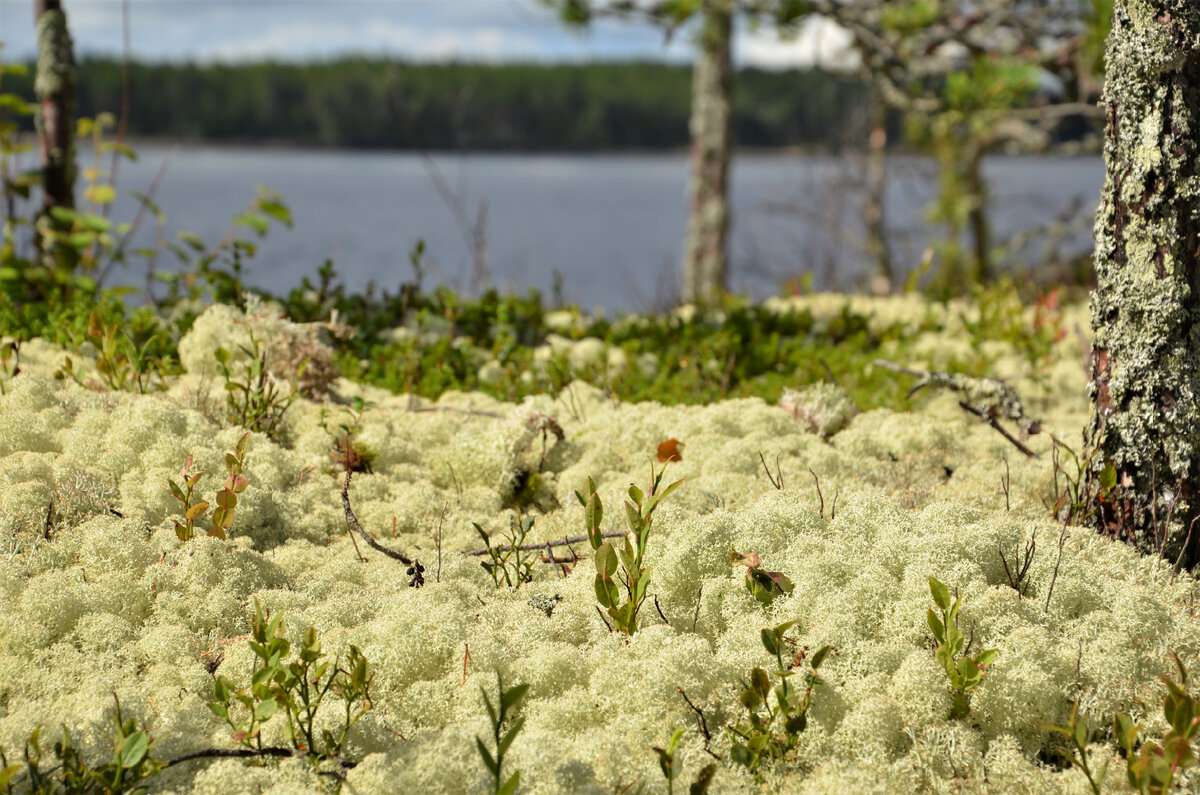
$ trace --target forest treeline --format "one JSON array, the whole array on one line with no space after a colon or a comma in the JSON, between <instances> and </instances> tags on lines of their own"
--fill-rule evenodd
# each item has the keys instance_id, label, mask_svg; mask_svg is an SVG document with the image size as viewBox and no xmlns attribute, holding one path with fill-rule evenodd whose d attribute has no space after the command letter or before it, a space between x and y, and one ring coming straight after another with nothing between
<instances>
[{"instance_id":1,"label":"forest treeline","mask_svg":"<svg viewBox=\"0 0 1200 795\"><path fill-rule=\"evenodd\" d=\"M129 68L130 107L128 132L131 136L238 142L284 142L305 145L399 149L550 150L662 149L687 147L691 67L649 62L566 64L418 64L359 58L308 64L267 62L241 65L134 63ZM737 144L750 147L802 147L825 150L858 145L865 138L867 86L859 76L815 70L781 72L749 69L739 72L733 125ZM78 110L82 117L122 108L122 66L120 60L86 59L78 71ZM26 77L5 75L5 90L33 99L32 69Z\"/></svg>"}]
</instances>

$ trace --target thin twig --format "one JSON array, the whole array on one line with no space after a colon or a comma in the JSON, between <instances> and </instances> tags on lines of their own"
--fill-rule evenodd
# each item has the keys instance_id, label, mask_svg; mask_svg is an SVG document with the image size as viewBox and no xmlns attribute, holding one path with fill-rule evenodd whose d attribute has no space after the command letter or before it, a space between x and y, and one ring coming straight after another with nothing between
<instances>
[{"instance_id":1,"label":"thin twig","mask_svg":"<svg viewBox=\"0 0 1200 795\"><path fill-rule=\"evenodd\" d=\"M780 461L781 453L776 456L776 473L774 476L766 463L763 454L759 450L760 461L761 461L768 478L774 487L778 490L783 490L784 484L780 466Z\"/></svg>"},{"instance_id":2,"label":"thin twig","mask_svg":"<svg viewBox=\"0 0 1200 795\"><path fill-rule=\"evenodd\" d=\"M1009 441L1020 451L1028 457L1032 459L1039 459L1038 455L1000 425L994 416L992 416L986 412L970 405L964 401L959 401L960 407L967 411L984 420L995 430L1003 436Z\"/></svg>"},{"instance_id":3,"label":"thin twig","mask_svg":"<svg viewBox=\"0 0 1200 795\"><path fill-rule=\"evenodd\" d=\"M671 626L670 621L666 617L660 607L656 594L652 597L657 611L663 621L665 625Z\"/></svg>"},{"instance_id":4,"label":"thin twig","mask_svg":"<svg viewBox=\"0 0 1200 795\"><path fill-rule=\"evenodd\" d=\"M823 520L824 518L824 502L818 478L814 471L810 467L808 471L813 475L819 499L819 512Z\"/></svg>"},{"instance_id":5,"label":"thin twig","mask_svg":"<svg viewBox=\"0 0 1200 795\"><path fill-rule=\"evenodd\" d=\"M188 753L167 761L163 766L168 768L185 762L199 759L222 758L285 757L304 757L304 752L282 747L267 747L259 749L242 748L236 749L205 749ZM337 759L338 764L345 769L353 769L358 763L353 761Z\"/></svg>"},{"instance_id":6,"label":"thin twig","mask_svg":"<svg viewBox=\"0 0 1200 795\"><path fill-rule=\"evenodd\" d=\"M1005 475L1001 480L1002 489L1005 497L1006 511L1011 511L1010 500L1011 475L1009 465L1007 458L1004 458L1005 470L1006 470Z\"/></svg>"},{"instance_id":7,"label":"thin twig","mask_svg":"<svg viewBox=\"0 0 1200 795\"><path fill-rule=\"evenodd\" d=\"M522 551L540 550L548 547L555 547L588 541L588 535L579 535L553 541L539 542L522 545L517 548ZM600 535L604 538L611 538L622 537L626 535L626 531L605 531ZM488 548L481 548L460 553L465 556L480 556L488 553ZM493 551L501 552L509 550L511 545L492 546Z\"/></svg>"},{"instance_id":8,"label":"thin twig","mask_svg":"<svg viewBox=\"0 0 1200 795\"><path fill-rule=\"evenodd\" d=\"M1182 548L1173 568L1172 578L1174 578L1178 572L1182 560L1188 548L1193 529L1197 521L1200 520L1200 516L1196 516L1190 523Z\"/></svg>"},{"instance_id":9,"label":"thin twig","mask_svg":"<svg viewBox=\"0 0 1200 795\"><path fill-rule=\"evenodd\" d=\"M697 716L699 728L704 738L705 751L711 755L715 759L720 760L721 756L711 750L711 734L708 728L704 714L701 709L696 706L682 689L677 687L677 690L690 708L694 711Z\"/></svg>"},{"instance_id":10,"label":"thin twig","mask_svg":"<svg viewBox=\"0 0 1200 795\"><path fill-rule=\"evenodd\" d=\"M1058 551L1050 585L1048 590L1044 608L1044 613L1048 613L1049 604L1057 577L1061 560L1062 552L1067 536L1067 526L1064 526L1061 532L1058 547Z\"/></svg>"},{"instance_id":11,"label":"thin twig","mask_svg":"<svg viewBox=\"0 0 1200 795\"><path fill-rule=\"evenodd\" d=\"M411 413L437 412L456 413L473 416L483 416L493 418L503 418L502 414L491 411L444 406L426 406L407 409Z\"/></svg>"},{"instance_id":12,"label":"thin twig","mask_svg":"<svg viewBox=\"0 0 1200 795\"><path fill-rule=\"evenodd\" d=\"M444 505L439 518L438 528L435 535L437 558L437 566L435 578L435 582L440 582L440 577L442 561L442 529L444 519L448 506Z\"/></svg>"},{"instance_id":13,"label":"thin twig","mask_svg":"<svg viewBox=\"0 0 1200 795\"><path fill-rule=\"evenodd\" d=\"M390 549L378 543L365 531L352 510L348 492L352 472L347 470L344 484L341 494L346 519L349 527L357 531L368 545L375 550L409 566L413 565L413 560L401 553Z\"/></svg>"},{"instance_id":14,"label":"thin twig","mask_svg":"<svg viewBox=\"0 0 1200 795\"><path fill-rule=\"evenodd\" d=\"M605 618L603 614L600 610L599 606L596 606L596 610L598 614L608 629L610 635L613 631L611 624Z\"/></svg>"}]
</instances>

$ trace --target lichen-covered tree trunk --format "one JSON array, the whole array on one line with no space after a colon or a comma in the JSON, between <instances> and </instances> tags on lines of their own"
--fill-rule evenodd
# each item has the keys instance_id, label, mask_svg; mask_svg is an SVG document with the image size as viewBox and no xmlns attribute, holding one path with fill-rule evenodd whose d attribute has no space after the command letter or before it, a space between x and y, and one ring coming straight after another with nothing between
<instances>
[{"instance_id":1,"label":"lichen-covered tree trunk","mask_svg":"<svg viewBox=\"0 0 1200 795\"><path fill-rule=\"evenodd\" d=\"M1092 301L1093 352L1088 450L1095 452L1089 467L1087 491L1092 520L1101 532L1124 539L1190 567L1200 562L1200 526L1191 529L1200 512L1200 118L1200 5L1193 0L1117 0L1107 52L1107 76L1103 100L1107 110L1106 147L1107 177L1096 222L1096 289Z\"/></svg>"},{"instance_id":2,"label":"lichen-covered tree trunk","mask_svg":"<svg viewBox=\"0 0 1200 795\"><path fill-rule=\"evenodd\" d=\"M731 143L731 116L733 73L731 61L732 7L730 0L704 0L698 54L694 69L690 127L691 137L691 173L688 194L688 218L682 265L682 299L689 303L709 303L725 290L729 217L727 196Z\"/></svg>"},{"instance_id":3,"label":"lichen-covered tree trunk","mask_svg":"<svg viewBox=\"0 0 1200 795\"><path fill-rule=\"evenodd\" d=\"M37 122L42 170L42 204L39 214L39 221L55 207L73 208L76 171L74 144L75 110L75 63L72 41L60 0L35 0L36 25L38 56L35 80L35 90L39 103ZM51 254L39 236L35 236L44 255Z\"/></svg>"}]
</instances>

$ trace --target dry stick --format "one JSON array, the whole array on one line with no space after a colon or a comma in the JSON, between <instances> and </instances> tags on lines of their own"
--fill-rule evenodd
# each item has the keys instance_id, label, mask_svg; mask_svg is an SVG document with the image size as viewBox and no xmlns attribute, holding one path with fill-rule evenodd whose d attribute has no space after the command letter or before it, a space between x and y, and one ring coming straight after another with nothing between
<instances>
[{"instance_id":1,"label":"dry stick","mask_svg":"<svg viewBox=\"0 0 1200 795\"><path fill-rule=\"evenodd\" d=\"M1039 459L1038 455L1010 433L999 424L996 418L986 412L974 407L963 401L959 401L960 407L978 417L985 420L989 425L1009 441L1020 451L1028 457L1034 459Z\"/></svg>"},{"instance_id":2,"label":"dry stick","mask_svg":"<svg viewBox=\"0 0 1200 795\"><path fill-rule=\"evenodd\" d=\"M601 618L611 635L613 631L611 624L605 619L603 614L600 610L599 606L596 606L596 610L598 614Z\"/></svg>"},{"instance_id":3,"label":"dry stick","mask_svg":"<svg viewBox=\"0 0 1200 795\"><path fill-rule=\"evenodd\" d=\"M260 749L206 749L187 753L166 762L164 767L168 768L191 760L214 758L248 758L264 756L277 757L299 757L304 756L304 752L299 752L292 749L280 747L267 747ZM340 766L345 769L352 769L358 764L357 762L338 759Z\"/></svg>"},{"instance_id":4,"label":"dry stick","mask_svg":"<svg viewBox=\"0 0 1200 795\"><path fill-rule=\"evenodd\" d=\"M426 406L407 409L411 413L438 412L456 413L474 416L482 416L494 418L503 418L503 415L491 411L442 406Z\"/></svg>"},{"instance_id":5,"label":"dry stick","mask_svg":"<svg viewBox=\"0 0 1200 795\"><path fill-rule=\"evenodd\" d=\"M783 490L784 487L782 474L779 462L781 454L777 454L776 462L777 474L773 475L767 464L761 451L759 451L760 460L763 466L769 480L777 490Z\"/></svg>"},{"instance_id":6,"label":"dry stick","mask_svg":"<svg viewBox=\"0 0 1200 795\"><path fill-rule=\"evenodd\" d=\"M819 507L819 512L823 520L824 518L824 502L818 478L814 471L810 467L808 471L813 475L816 485L816 489L820 500Z\"/></svg>"},{"instance_id":7,"label":"dry stick","mask_svg":"<svg viewBox=\"0 0 1200 795\"><path fill-rule=\"evenodd\" d=\"M656 593L653 597L656 609L661 618L666 625L671 626L670 622L665 616L661 608L657 599Z\"/></svg>"},{"instance_id":8,"label":"dry stick","mask_svg":"<svg viewBox=\"0 0 1200 795\"><path fill-rule=\"evenodd\" d=\"M522 545L517 548L522 551L540 550L546 547L554 547L587 541L589 537L585 535L566 537L560 540L533 543ZM606 531L600 534L604 538L613 538L625 536L627 531ZM479 556L489 553L487 548L472 550L460 553L465 556ZM499 552L508 551L512 545L501 545L490 548L494 551Z\"/></svg>"},{"instance_id":9,"label":"dry stick","mask_svg":"<svg viewBox=\"0 0 1200 795\"><path fill-rule=\"evenodd\" d=\"M1046 599L1044 609L1044 613L1048 613L1049 604L1057 577L1061 560L1062 551L1067 535L1067 526L1064 526L1060 536L1056 561Z\"/></svg>"},{"instance_id":10,"label":"dry stick","mask_svg":"<svg viewBox=\"0 0 1200 795\"><path fill-rule=\"evenodd\" d=\"M350 484L352 472L348 469L341 495L346 519L349 527L358 532L366 543L372 548L406 565L412 566L413 560L399 552L390 549L380 544L371 537L360 524L351 507L348 491Z\"/></svg>"},{"instance_id":11,"label":"dry stick","mask_svg":"<svg viewBox=\"0 0 1200 795\"><path fill-rule=\"evenodd\" d=\"M1004 495L1006 504L1006 511L1011 511L1010 500L1010 495L1011 475L1007 458L1005 458L1004 461L1006 471L1005 475L1001 480Z\"/></svg>"},{"instance_id":12,"label":"dry stick","mask_svg":"<svg viewBox=\"0 0 1200 795\"><path fill-rule=\"evenodd\" d=\"M1192 531L1197 521L1200 520L1200 515L1199 517L1194 518L1190 524L1182 548L1173 568L1172 579L1177 575L1183 557L1188 547L1192 533Z\"/></svg>"},{"instance_id":13,"label":"dry stick","mask_svg":"<svg viewBox=\"0 0 1200 795\"><path fill-rule=\"evenodd\" d=\"M442 559L442 528L444 519L448 506L444 505L439 520L438 529L435 536L437 555L437 566L435 578L435 582L440 582L440 578ZM393 538L394 536L394 527L393 529Z\"/></svg>"},{"instance_id":14,"label":"dry stick","mask_svg":"<svg viewBox=\"0 0 1200 795\"><path fill-rule=\"evenodd\" d=\"M711 739L711 734L707 726L706 720L702 710L696 706L682 689L677 687L677 690L690 708L694 711L697 716L700 729L705 741L705 751L719 761L721 756L712 751L710 747Z\"/></svg>"}]
</instances>

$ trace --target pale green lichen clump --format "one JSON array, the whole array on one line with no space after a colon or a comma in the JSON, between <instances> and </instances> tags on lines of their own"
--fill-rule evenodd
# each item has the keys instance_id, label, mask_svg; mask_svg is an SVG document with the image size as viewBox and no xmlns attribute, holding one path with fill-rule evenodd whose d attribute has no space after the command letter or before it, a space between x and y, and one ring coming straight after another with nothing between
<instances>
[{"instance_id":1,"label":"pale green lichen clump","mask_svg":"<svg viewBox=\"0 0 1200 795\"><path fill-rule=\"evenodd\" d=\"M704 710L717 752L729 751L724 728L741 717L739 678L769 663L759 639L762 628L793 620L797 650L832 645L794 763L764 768L762 782L727 762L719 764L712 792L845 791L1084 792L1083 775L1041 762L1054 740L1037 723L1065 723L1075 697L1097 724L1119 709L1160 730L1161 682L1173 649L1194 666L1200 635L1192 607L1196 581L1122 545L1073 529L1056 555L1059 532L1041 501L1052 489L1049 460L1026 461L996 432L963 413L951 395L931 396L915 414L876 410L849 418L828 388L803 393L830 410L824 438L803 428L787 411L754 398L678 407L616 402L583 383L511 406L480 395L449 394L417 413L408 397L338 382L336 396L368 398L359 437L376 453L372 472L356 474L350 493L359 519L381 541L421 559L426 585L410 588L402 566L365 547L361 563L347 537L320 404L299 399L288 412L281 443L253 436L244 472L249 479L228 542L206 537L181 545L170 524L175 505L167 484L193 452L203 494L219 489L223 455L241 436L193 408L197 376L161 395L99 394L51 380L55 355L41 351L0 397L0 528L5 545L0 585L0 743L13 759L34 726L65 724L92 760L110 753L110 694L155 736L160 759L208 747L231 747L227 728L208 711L216 673L245 682L252 659L244 637L255 605L285 614L289 641L312 624L332 656L359 646L375 670L371 709L350 734L348 790L359 793L481 791L490 783L473 741L489 731L479 687L494 688L496 675L531 686L520 708L527 722L505 762L530 793L611 792L618 782L661 781L652 748L695 719L676 688ZM583 511L570 495L593 475L607 507L633 482L645 484L657 445L671 437L685 444L667 479L687 478L658 511L646 556L659 612L649 603L632 638L609 632L598 617L589 560L563 578L543 566L530 584L497 590L477 559L460 555L479 544L473 521L491 532L505 528L518 483L538 475L537 541L583 532ZM999 649L963 720L950 720L951 692L928 647L929 576L964 596L960 623L976 649ZM226 759L173 766L154 782L162 792L315 791L326 784L307 763ZM1081 426L1083 376L1074 351L1065 347L1049 369L1059 390L1037 403L1049 425ZM763 570L783 572L795 589L765 607L744 589L744 568L729 565L730 548L761 556ZM1035 531L1039 542L1024 595L1009 587L998 549L1010 556ZM709 760L694 730L678 748L688 778ZM1095 759L1111 758L1109 784L1118 784L1124 769L1110 748L1097 745ZM768 481L759 454L785 475L782 491ZM1000 486L1006 457L1011 473L1008 502ZM822 508L809 468L821 479ZM58 517L45 532L46 508Z\"/></svg>"}]
</instances>

